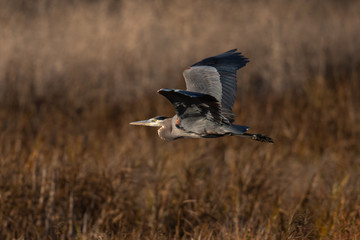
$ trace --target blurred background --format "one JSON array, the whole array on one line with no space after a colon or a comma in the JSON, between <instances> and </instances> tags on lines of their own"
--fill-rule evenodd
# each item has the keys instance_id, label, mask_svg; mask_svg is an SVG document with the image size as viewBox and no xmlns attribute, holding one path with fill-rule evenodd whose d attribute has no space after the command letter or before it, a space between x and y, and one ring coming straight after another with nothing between
<instances>
[{"instance_id":1,"label":"blurred background","mask_svg":"<svg viewBox=\"0 0 360 240\"><path fill-rule=\"evenodd\" d=\"M360 161L359 157L360 123L360 2L355 0L339 1L281 0L261 1L229 0L223 1L157 0L153 1L89 0L52 1L48 0L0 0L0 239L303 239L360 239ZM129 122L157 116L172 116L174 111L170 103L155 91L161 88L185 88L182 72L188 66L204 58L237 48L251 61L238 72L238 93L234 108L235 123L251 126L252 132L259 132L274 138L276 144L265 144L234 137L214 139L189 139L166 142L159 139L155 129L130 126Z\"/></svg>"}]
</instances>

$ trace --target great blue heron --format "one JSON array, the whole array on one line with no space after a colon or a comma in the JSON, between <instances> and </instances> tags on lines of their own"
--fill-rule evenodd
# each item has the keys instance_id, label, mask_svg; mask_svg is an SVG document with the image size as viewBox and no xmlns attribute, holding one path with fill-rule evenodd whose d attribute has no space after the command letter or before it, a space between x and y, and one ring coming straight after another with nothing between
<instances>
[{"instance_id":1,"label":"great blue heron","mask_svg":"<svg viewBox=\"0 0 360 240\"><path fill-rule=\"evenodd\" d=\"M250 127L232 124L234 120L234 116L232 109L236 95L236 90L237 86L236 79L236 71L245 65L250 61L234 49L227 52L211 57L205 59L192 65L183 72L187 90L169 89L163 88L157 91L169 100L176 110L176 115L171 118L165 117L155 117L147 120L132 122L129 124L136 125L141 125L155 127L160 127L158 134L162 139L170 141L182 138L210 138L226 136L227 135L244 137L263 142L268 142L273 143L273 139L261 134L255 134L245 133Z\"/></svg>"}]
</instances>

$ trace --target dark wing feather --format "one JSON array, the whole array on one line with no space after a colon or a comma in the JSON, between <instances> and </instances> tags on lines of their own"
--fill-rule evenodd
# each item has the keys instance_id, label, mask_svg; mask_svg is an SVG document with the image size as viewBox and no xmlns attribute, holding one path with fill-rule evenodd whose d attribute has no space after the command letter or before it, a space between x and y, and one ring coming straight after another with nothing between
<instances>
[{"instance_id":1,"label":"dark wing feather","mask_svg":"<svg viewBox=\"0 0 360 240\"><path fill-rule=\"evenodd\" d=\"M232 108L235 100L236 94L237 85L236 76L236 71L247 64L250 61L239 52L235 52L238 50L234 49L227 52L211 57L205 59L192 65L191 67L200 66L210 66L216 68L220 76L221 88L222 88L221 101L221 110L223 115L228 118L230 122L233 122L233 117ZM196 79L185 79L187 83L187 81L201 81L203 80L198 78ZM192 91L198 91L195 89L186 89ZM190 86L191 84L186 83Z\"/></svg>"},{"instance_id":2,"label":"dark wing feather","mask_svg":"<svg viewBox=\"0 0 360 240\"><path fill-rule=\"evenodd\" d=\"M221 114L220 103L213 96L201 93L182 90L172 89L167 89L163 88L157 92L166 97L173 105L176 111L179 118L186 118L199 117L203 118L220 123L228 123L227 119Z\"/></svg>"}]
</instances>

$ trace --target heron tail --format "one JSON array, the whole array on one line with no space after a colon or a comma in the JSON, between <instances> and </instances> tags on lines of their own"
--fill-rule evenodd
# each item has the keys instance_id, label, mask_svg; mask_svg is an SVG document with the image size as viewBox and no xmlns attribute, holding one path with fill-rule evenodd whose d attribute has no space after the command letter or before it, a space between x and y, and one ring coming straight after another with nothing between
<instances>
[{"instance_id":1,"label":"heron tail","mask_svg":"<svg viewBox=\"0 0 360 240\"><path fill-rule=\"evenodd\" d=\"M231 125L226 127L226 131L230 133L230 135L235 136L237 136L251 139L252 140L263 142L272 143L274 143L274 140L270 137L260 134L246 133L249 128L250 127L239 125Z\"/></svg>"},{"instance_id":2,"label":"heron tail","mask_svg":"<svg viewBox=\"0 0 360 240\"><path fill-rule=\"evenodd\" d=\"M236 125L230 125L226 127L226 131L231 133L231 135L240 135L245 133L249 128L248 126Z\"/></svg>"}]
</instances>

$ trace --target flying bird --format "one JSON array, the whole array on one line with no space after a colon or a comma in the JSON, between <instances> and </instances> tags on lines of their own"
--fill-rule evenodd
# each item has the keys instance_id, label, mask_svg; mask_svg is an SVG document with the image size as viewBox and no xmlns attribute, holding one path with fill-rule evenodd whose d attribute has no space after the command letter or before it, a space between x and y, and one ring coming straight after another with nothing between
<instances>
[{"instance_id":1,"label":"flying bird","mask_svg":"<svg viewBox=\"0 0 360 240\"><path fill-rule=\"evenodd\" d=\"M235 100L237 87L236 74L237 70L243 67L250 61L235 49L212 57L203 59L184 70L183 74L187 90L171 89L162 88L157 92L166 97L172 104L176 111L176 115L170 118L166 117L156 117L146 120L131 122L132 125L139 125L155 127L160 127L157 134L164 140L169 141L184 138L212 138L226 136L236 136L243 137L258 141L272 143L274 142L272 138L259 134L246 133L249 127L240 125L233 124L234 120L234 116L232 109Z\"/></svg>"}]
</instances>

